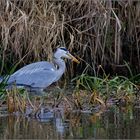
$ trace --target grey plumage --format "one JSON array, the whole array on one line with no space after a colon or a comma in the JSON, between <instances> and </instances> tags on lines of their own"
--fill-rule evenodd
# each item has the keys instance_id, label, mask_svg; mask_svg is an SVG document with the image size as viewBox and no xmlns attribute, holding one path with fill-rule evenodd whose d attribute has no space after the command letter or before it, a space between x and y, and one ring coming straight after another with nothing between
<instances>
[{"instance_id":1,"label":"grey plumage","mask_svg":"<svg viewBox=\"0 0 140 140\"><path fill-rule=\"evenodd\" d=\"M32 88L39 88L43 89L47 87L53 83L59 80L63 74L65 70L65 63L63 59L61 58L66 58L71 59L76 62L78 63L79 61L69 53L70 52L65 49L67 48L60 47L62 48L58 48L54 55L54 62L55 64L45 61L38 62L27 65L17 71L10 76L7 82L8 85L16 84L17 86L19 85L28 86Z\"/></svg>"}]
</instances>

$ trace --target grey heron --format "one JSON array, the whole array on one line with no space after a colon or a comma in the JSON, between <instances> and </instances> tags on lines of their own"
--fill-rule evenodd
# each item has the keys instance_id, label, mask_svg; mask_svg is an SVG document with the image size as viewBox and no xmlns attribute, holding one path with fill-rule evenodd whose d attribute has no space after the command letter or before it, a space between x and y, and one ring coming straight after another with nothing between
<instances>
[{"instance_id":1,"label":"grey heron","mask_svg":"<svg viewBox=\"0 0 140 140\"><path fill-rule=\"evenodd\" d=\"M45 61L36 62L25 66L18 70L16 72L9 76L7 83L9 85L15 84L17 86L25 86L32 88L36 88L44 90L45 88L49 86L53 83L59 80L65 71L66 65L65 66L65 61L62 59L65 58L70 59L78 63L80 62L72 55L70 53L66 48L62 47L58 48L54 54L54 63L52 63Z\"/></svg>"}]
</instances>

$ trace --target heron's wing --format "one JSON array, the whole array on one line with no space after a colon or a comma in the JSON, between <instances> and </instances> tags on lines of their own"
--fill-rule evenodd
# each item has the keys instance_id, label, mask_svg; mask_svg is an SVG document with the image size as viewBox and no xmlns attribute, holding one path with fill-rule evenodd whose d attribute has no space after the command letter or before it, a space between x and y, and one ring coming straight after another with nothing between
<instances>
[{"instance_id":1,"label":"heron's wing","mask_svg":"<svg viewBox=\"0 0 140 140\"><path fill-rule=\"evenodd\" d=\"M26 66L22 68L10 76L9 81L8 79L8 84L10 84L14 82L18 85L18 84L31 86L32 87L46 87L53 83L54 82L56 78L55 78L56 73L56 69L53 64L46 62L36 62L38 63L34 63Z\"/></svg>"},{"instance_id":2,"label":"heron's wing","mask_svg":"<svg viewBox=\"0 0 140 140\"><path fill-rule=\"evenodd\" d=\"M25 73L33 73L34 71L38 71L38 69L45 69L52 70L52 71L56 69L54 65L51 63L44 61L40 61L42 62L38 62L27 65L23 67L14 73L13 72L12 76L16 76L19 75L19 76Z\"/></svg>"},{"instance_id":3,"label":"heron's wing","mask_svg":"<svg viewBox=\"0 0 140 140\"><path fill-rule=\"evenodd\" d=\"M48 86L54 82L55 82L56 77L56 73L57 72L46 69L41 68L37 70L36 68L36 71L29 71L27 72L26 70L26 73L21 73L16 75L12 75L9 79L8 82L9 84L14 82L18 85L24 85L34 87L44 88Z\"/></svg>"},{"instance_id":4,"label":"heron's wing","mask_svg":"<svg viewBox=\"0 0 140 140\"><path fill-rule=\"evenodd\" d=\"M50 70L54 70L57 68L54 66L55 65L46 61L42 61L40 62L36 62L25 66L20 69L13 74L13 75L25 73L27 72L28 74L28 71L32 72L30 71L35 71L41 68L44 68Z\"/></svg>"}]
</instances>

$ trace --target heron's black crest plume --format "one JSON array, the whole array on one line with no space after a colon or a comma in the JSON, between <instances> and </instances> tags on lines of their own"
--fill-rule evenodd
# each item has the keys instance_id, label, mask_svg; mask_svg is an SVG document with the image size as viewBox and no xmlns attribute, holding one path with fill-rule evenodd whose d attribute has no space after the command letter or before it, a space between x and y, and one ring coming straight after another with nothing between
<instances>
[{"instance_id":1,"label":"heron's black crest plume","mask_svg":"<svg viewBox=\"0 0 140 140\"><path fill-rule=\"evenodd\" d=\"M66 48L62 47L59 49L65 50L63 51L68 51Z\"/></svg>"}]
</instances>

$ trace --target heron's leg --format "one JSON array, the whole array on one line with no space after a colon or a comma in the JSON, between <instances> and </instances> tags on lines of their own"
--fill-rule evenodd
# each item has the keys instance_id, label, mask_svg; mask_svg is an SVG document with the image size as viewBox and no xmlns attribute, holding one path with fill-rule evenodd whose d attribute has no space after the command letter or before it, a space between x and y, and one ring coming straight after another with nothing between
<instances>
[{"instance_id":1,"label":"heron's leg","mask_svg":"<svg viewBox=\"0 0 140 140\"><path fill-rule=\"evenodd\" d=\"M45 92L42 90L44 89L34 89L34 93L33 91L34 95L36 95L39 99L38 105L39 104L37 108L40 108L43 104L44 100L43 96L44 98Z\"/></svg>"},{"instance_id":2,"label":"heron's leg","mask_svg":"<svg viewBox=\"0 0 140 140\"><path fill-rule=\"evenodd\" d=\"M38 101L38 97L34 97L37 99L34 99L34 103L33 104L30 100L30 104L33 109L31 113L28 115L35 116L33 117L38 118L41 112L42 112L43 112L42 108L43 108L42 105L43 107L43 102L44 102L42 97L41 96L39 100ZM41 110L42 110L42 111L41 111Z\"/></svg>"},{"instance_id":3,"label":"heron's leg","mask_svg":"<svg viewBox=\"0 0 140 140\"><path fill-rule=\"evenodd\" d=\"M58 107L58 106L61 102L64 96L64 89L62 89L58 87L57 88L57 94L55 99L54 97L54 107Z\"/></svg>"},{"instance_id":4,"label":"heron's leg","mask_svg":"<svg viewBox=\"0 0 140 140\"><path fill-rule=\"evenodd\" d=\"M27 97L28 101L28 102L32 108L33 109L31 113L27 115L30 115L35 117L39 116L37 115L40 114L40 111L42 107L44 102L44 98L43 98L45 93L44 92L42 89L31 89L28 93L28 97L27 95L28 99ZM32 99L33 97L33 101L31 101Z\"/></svg>"},{"instance_id":5,"label":"heron's leg","mask_svg":"<svg viewBox=\"0 0 140 140\"><path fill-rule=\"evenodd\" d=\"M42 114L44 111L44 99L46 92L45 92L42 90L40 90L41 94L39 106L37 108L35 112L35 117L39 118L40 114Z\"/></svg>"}]
</instances>

